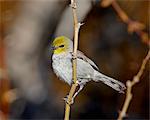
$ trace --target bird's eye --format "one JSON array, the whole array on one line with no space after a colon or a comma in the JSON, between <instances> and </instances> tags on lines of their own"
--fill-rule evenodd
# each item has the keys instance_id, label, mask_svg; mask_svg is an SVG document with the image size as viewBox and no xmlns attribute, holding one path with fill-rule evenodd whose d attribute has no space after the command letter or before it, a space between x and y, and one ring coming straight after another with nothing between
<instances>
[{"instance_id":1,"label":"bird's eye","mask_svg":"<svg viewBox=\"0 0 150 120\"><path fill-rule=\"evenodd\" d=\"M58 46L61 47L61 48L65 46L63 45Z\"/></svg>"}]
</instances>

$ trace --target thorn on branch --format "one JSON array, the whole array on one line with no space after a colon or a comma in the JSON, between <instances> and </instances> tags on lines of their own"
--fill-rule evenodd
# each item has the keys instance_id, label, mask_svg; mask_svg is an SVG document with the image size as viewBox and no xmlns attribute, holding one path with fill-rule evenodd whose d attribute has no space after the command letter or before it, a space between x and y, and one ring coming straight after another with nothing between
<instances>
[{"instance_id":1,"label":"thorn on branch","mask_svg":"<svg viewBox=\"0 0 150 120\"><path fill-rule=\"evenodd\" d=\"M86 23L78 23L79 28Z\"/></svg>"},{"instance_id":2,"label":"thorn on branch","mask_svg":"<svg viewBox=\"0 0 150 120\"><path fill-rule=\"evenodd\" d=\"M73 7L71 8L76 9L77 7L76 3L75 2L71 2L70 7Z\"/></svg>"},{"instance_id":3,"label":"thorn on branch","mask_svg":"<svg viewBox=\"0 0 150 120\"><path fill-rule=\"evenodd\" d=\"M77 26L76 30L77 28L79 30L82 25L84 25L84 23L78 23Z\"/></svg>"}]
</instances>

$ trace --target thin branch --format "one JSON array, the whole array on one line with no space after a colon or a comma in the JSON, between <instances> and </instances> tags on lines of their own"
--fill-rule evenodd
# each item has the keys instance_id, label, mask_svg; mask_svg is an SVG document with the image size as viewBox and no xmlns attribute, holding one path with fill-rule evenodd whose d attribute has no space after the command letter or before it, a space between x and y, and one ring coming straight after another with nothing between
<instances>
[{"instance_id":1,"label":"thin branch","mask_svg":"<svg viewBox=\"0 0 150 120\"><path fill-rule=\"evenodd\" d=\"M148 38L148 34L142 30L146 29L145 28L145 25L144 24L137 21L135 21L130 18L129 17L125 12L119 5L116 0L102 0L101 5L103 7L107 7L111 5L112 5L113 8L116 12L122 21L128 25L128 32L131 33L135 32L135 33L141 37L142 42L143 42L148 45L150 45L150 39Z\"/></svg>"},{"instance_id":2,"label":"thin branch","mask_svg":"<svg viewBox=\"0 0 150 120\"><path fill-rule=\"evenodd\" d=\"M146 64L150 58L150 49L147 55L143 61L142 65L141 66L139 71L136 76L134 76L132 81L128 80L126 83L127 87L126 98L122 109L120 113L119 114L118 120L122 120L126 115L127 110L132 99L132 94L131 90L132 92L132 87L137 83L139 82L142 75L144 71Z\"/></svg>"},{"instance_id":3,"label":"thin branch","mask_svg":"<svg viewBox=\"0 0 150 120\"><path fill-rule=\"evenodd\" d=\"M75 0L71 0L71 4L73 16L74 24L74 42L73 57L72 61L73 67L73 74L72 72L73 76L73 81L74 81L71 87L68 97L68 101L66 103L65 114L65 118L63 119L68 120L69 120L70 113L70 109L73 95L74 95L76 88L78 85L76 81L77 81L77 59L76 61L77 55L78 41L78 37L80 26L83 24L78 23L77 13L76 10L77 6Z\"/></svg>"},{"instance_id":4,"label":"thin branch","mask_svg":"<svg viewBox=\"0 0 150 120\"><path fill-rule=\"evenodd\" d=\"M136 33L141 37L142 41L143 42L149 46L150 45L150 41L148 37L148 34L143 31L145 29L145 25L137 21L135 21L128 17L128 16L119 5L116 0L102 0L101 5L103 7L107 7L111 5L112 5L112 6L116 12L123 22L127 24L128 26L128 32L131 33L135 32ZM146 64L148 61L150 57L150 50L147 55L143 61L143 62L139 71L136 76L134 76L132 81L130 80L127 81L126 84L127 85L126 98L122 109L120 113L119 114L118 120L122 120L126 115L126 113L128 109L130 103L132 99L132 89L135 84L138 83L144 71Z\"/></svg>"}]
</instances>

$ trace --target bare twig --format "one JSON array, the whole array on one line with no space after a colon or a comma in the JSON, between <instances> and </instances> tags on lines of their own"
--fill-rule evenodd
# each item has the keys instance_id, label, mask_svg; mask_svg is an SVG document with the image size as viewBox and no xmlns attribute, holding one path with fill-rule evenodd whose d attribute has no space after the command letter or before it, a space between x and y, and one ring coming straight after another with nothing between
<instances>
[{"instance_id":1,"label":"bare twig","mask_svg":"<svg viewBox=\"0 0 150 120\"><path fill-rule=\"evenodd\" d=\"M150 58L150 49L147 55L143 61L142 65L141 66L139 71L136 76L134 76L132 81L128 80L126 83L127 87L126 98L122 109L120 113L119 114L118 120L122 120L124 116L125 118L126 114L126 113L129 106L130 102L132 99L132 94L131 90L132 92L132 87L137 83L139 82L140 78L142 75L144 71L146 64Z\"/></svg>"},{"instance_id":2,"label":"bare twig","mask_svg":"<svg viewBox=\"0 0 150 120\"><path fill-rule=\"evenodd\" d=\"M142 41L143 42L148 45L150 45L150 39L148 38L148 34L142 30L146 29L145 28L145 25L144 24L137 21L135 21L130 18L129 17L123 10L119 5L116 0L102 0L101 5L103 7L108 7L109 5L113 5L112 6L122 21L128 25L128 32L131 33L135 32L135 33L141 37Z\"/></svg>"},{"instance_id":3,"label":"bare twig","mask_svg":"<svg viewBox=\"0 0 150 120\"><path fill-rule=\"evenodd\" d=\"M141 37L142 41L143 42L149 46L150 45L150 41L148 37L148 34L143 31L145 29L145 25L137 21L135 21L128 17L128 16L119 5L116 0L102 0L101 5L103 7L107 7L111 5L112 5L112 6L116 12L123 22L127 24L128 26L128 32L131 33L135 32L136 33ZM134 76L132 81L130 80L127 81L126 84L127 85L126 98L122 109L120 113L119 114L118 120L122 120L126 115L127 110L132 99L132 88L135 84L139 82L140 78L142 75L144 71L146 64L148 61L150 57L150 50L147 55L143 61L143 62L139 71L136 76Z\"/></svg>"},{"instance_id":4,"label":"bare twig","mask_svg":"<svg viewBox=\"0 0 150 120\"><path fill-rule=\"evenodd\" d=\"M71 0L71 4L73 16L74 24L74 42L73 57L72 63L73 65L73 80L74 82L71 87L68 97L68 102L66 102L65 114L65 118L63 119L68 120L69 120L70 113L70 109L72 98L75 92L76 88L78 85L76 81L77 81L77 59L76 61L77 56L78 40L78 35L80 27L82 24L78 22L78 20L76 10L77 6L75 0Z\"/></svg>"}]
</instances>

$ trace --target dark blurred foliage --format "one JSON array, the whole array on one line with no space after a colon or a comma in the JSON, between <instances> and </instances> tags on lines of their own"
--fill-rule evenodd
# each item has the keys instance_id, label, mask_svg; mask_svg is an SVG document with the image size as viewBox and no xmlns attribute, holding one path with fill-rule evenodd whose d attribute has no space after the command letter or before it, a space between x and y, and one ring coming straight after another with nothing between
<instances>
[{"instance_id":1,"label":"dark blurred foliage","mask_svg":"<svg viewBox=\"0 0 150 120\"><path fill-rule=\"evenodd\" d=\"M89 12L84 20L84 24L81 28L79 39L79 49L82 51L98 65L100 69L100 72L126 83L127 80L131 80L138 71L143 59L147 55L148 48L146 44L142 43L140 38L136 33L130 34L127 31L127 26L119 18L115 12L112 7L104 8L101 7L99 2L96 3L98 4L94 4L90 12ZM125 99L125 94L120 94L108 87L100 83L89 82L85 87L83 91L78 95L72 107L71 114L71 119L116 119ZM10 104L10 111L8 114L10 119L47 119L51 118L59 119L63 119L64 106L64 102L61 98L65 97L69 90L69 86L64 83L56 78L51 69L50 61L50 57L48 57L48 63L45 64L49 66L49 75L53 88L49 91L53 96L48 97L45 101L39 104L34 103L27 100L21 97ZM148 119L149 117L149 70L147 65L146 69L141 79L140 83L134 86L133 91L133 98L129 107L128 114L128 119ZM148 9L148 5L149 1L135 1L127 0L125 1L119 1L120 5L129 16L135 20L142 22L146 25L146 32L149 32ZM5 15L8 14L13 13L13 20L15 20L15 16L17 16L17 7L19 7L20 2L8 2L0 2L0 4L3 8L1 12L3 18L2 19L6 18ZM10 27L12 21L7 20L7 23L5 20L1 20L0 27L3 29L0 29L0 42L2 46L0 50L5 49L5 45L3 42L3 38L6 33L6 28ZM0 54L1 60L4 59L4 54ZM46 45L43 51L46 53L44 50L50 44L46 42ZM2 86L0 89L0 97L2 94ZM11 84L11 88L15 88L15 85ZM2 110L2 106L0 103L0 110ZM6 80L0 80L1 83ZM5 84L10 84L10 82L6 82ZM5 9L9 9L7 13ZM49 33L48 28L46 33ZM5 64L5 61L2 63ZM53 100L49 99L53 98Z\"/></svg>"}]
</instances>

